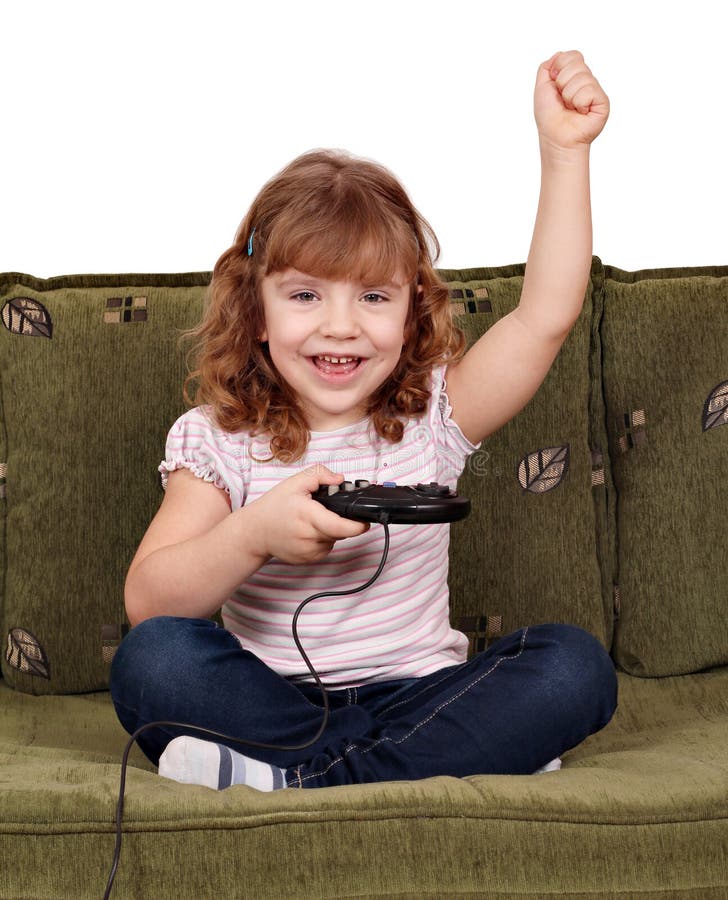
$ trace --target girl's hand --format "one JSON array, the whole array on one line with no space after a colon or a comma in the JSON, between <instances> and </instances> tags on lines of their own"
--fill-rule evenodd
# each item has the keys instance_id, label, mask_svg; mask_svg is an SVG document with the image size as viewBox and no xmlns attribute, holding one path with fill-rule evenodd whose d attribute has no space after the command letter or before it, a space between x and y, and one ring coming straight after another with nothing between
<instances>
[{"instance_id":1,"label":"girl's hand","mask_svg":"<svg viewBox=\"0 0 728 900\"><path fill-rule=\"evenodd\" d=\"M344 475L334 473L322 465L310 467L295 475L285 479L265 494L244 508L247 513L255 515L256 550L263 558L274 556L287 563L299 564L319 561L328 555L337 540L362 534L370 528L369 524L343 518L312 499L311 495L320 485L339 484L344 480Z\"/></svg>"},{"instance_id":2,"label":"girl's hand","mask_svg":"<svg viewBox=\"0 0 728 900\"><path fill-rule=\"evenodd\" d=\"M540 139L549 147L557 151L587 148L603 129L609 114L609 99L585 63L580 51L557 52L538 68L534 99L534 111Z\"/></svg>"}]
</instances>

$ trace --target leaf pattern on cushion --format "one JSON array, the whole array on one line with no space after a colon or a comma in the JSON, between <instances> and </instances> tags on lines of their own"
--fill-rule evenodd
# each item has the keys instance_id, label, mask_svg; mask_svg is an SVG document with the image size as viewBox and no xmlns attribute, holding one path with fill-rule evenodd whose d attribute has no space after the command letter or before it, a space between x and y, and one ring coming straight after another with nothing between
<instances>
[{"instance_id":1,"label":"leaf pattern on cushion","mask_svg":"<svg viewBox=\"0 0 728 900\"><path fill-rule=\"evenodd\" d=\"M723 425L728 424L728 380L718 385L712 390L707 399L704 407L702 419L702 427L704 432L710 429Z\"/></svg>"},{"instance_id":2,"label":"leaf pattern on cushion","mask_svg":"<svg viewBox=\"0 0 728 900\"><path fill-rule=\"evenodd\" d=\"M44 650L37 638L30 632L23 628L14 628L9 631L5 656L8 664L12 667L24 673L50 679L48 660Z\"/></svg>"},{"instance_id":3,"label":"leaf pattern on cushion","mask_svg":"<svg viewBox=\"0 0 728 900\"><path fill-rule=\"evenodd\" d=\"M7 301L3 307L1 315L2 321L7 330L14 334L22 336L52 338L53 325L50 314L44 305L35 299L26 297L16 297Z\"/></svg>"},{"instance_id":4,"label":"leaf pattern on cushion","mask_svg":"<svg viewBox=\"0 0 728 900\"><path fill-rule=\"evenodd\" d=\"M570 449L568 444L564 446L540 449L529 454L521 460L518 469L518 480L524 490L535 493L540 494L550 491L559 486L568 472L570 455Z\"/></svg>"}]
</instances>

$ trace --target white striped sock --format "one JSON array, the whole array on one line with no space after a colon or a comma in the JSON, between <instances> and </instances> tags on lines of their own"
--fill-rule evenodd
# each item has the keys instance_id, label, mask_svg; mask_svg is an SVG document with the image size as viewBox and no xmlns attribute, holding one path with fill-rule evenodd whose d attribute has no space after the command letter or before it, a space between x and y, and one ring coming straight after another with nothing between
<instances>
[{"instance_id":1,"label":"white striped sock","mask_svg":"<svg viewBox=\"0 0 728 900\"><path fill-rule=\"evenodd\" d=\"M536 771L534 774L543 774L548 772L557 771L561 769L562 763L561 758L557 757Z\"/></svg>"},{"instance_id":2,"label":"white striped sock","mask_svg":"<svg viewBox=\"0 0 728 900\"><path fill-rule=\"evenodd\" d=\"M223 745L189 736L182 736L172 740L166 747L159 760L159 775L183 783L201 785L220 790L235 784L244 784L262 791L270 791L286 787L285 770L250 758Z\"/></svg>"}]
</instances>

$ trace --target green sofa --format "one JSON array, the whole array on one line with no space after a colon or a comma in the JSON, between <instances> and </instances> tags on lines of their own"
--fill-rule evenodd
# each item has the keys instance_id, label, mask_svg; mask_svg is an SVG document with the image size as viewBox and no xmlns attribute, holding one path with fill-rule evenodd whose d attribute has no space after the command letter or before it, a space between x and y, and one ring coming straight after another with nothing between
<instances>
[{"instance_id":1,"label":"green sofa","mask_svg":"<svg viewBox=\"0 0 728 900\"><path fill-rule=\"evenodd\" d=\"M261 794L242 785L220 792L161 779L136 747L130 756L120 864L112 896L134 898L497 898L501 900L548 897L713 900L728 898L728 572L726 548L728 497L728 266L623 272L594 258L584 309L546 380L527 408L472 456L458 488L473 501L471 518L452 526L451 571L452 616L477 652L500 634L537 621L569 621L592 631L610 650L619 672L620 706L610 725L564 757L562 770L528 777L480 776ZM126 628L121 594L125 570L162 496L157 470L169 426L184 409L181 394L184 363L177 337L199 317L209 273L38 278L12 272L0 276L0 535L2 675L0 682L0 898L100 898L112 861L121 757L126 741L106 691L110 660ZM524 265L443 272L455 312L471 341L518 303Z\"/></svg>"}]
</instances>

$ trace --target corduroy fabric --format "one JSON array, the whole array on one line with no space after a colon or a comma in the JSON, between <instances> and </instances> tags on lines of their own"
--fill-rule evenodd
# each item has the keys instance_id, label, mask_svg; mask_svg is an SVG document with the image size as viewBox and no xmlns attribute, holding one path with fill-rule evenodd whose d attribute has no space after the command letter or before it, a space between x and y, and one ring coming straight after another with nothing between
<instances>
[{"instance_id":1,"label":"corduroy fabric","mask_svg":"<svg viewBox=\"0 0 728 900\"><path fill-rule=\"evenodd\" d=\"M0 305L8 322L0 331L0 395L7 448L0 462L8 462L6 592L2 618L3 673L12 687L33 693L62 693L102 689L108 685L108 663L102 654L125 621L122 594L126 568L161 498L156 472L167 429L183 409L181 391L184 370L176 341L180 332L198 320L209 273L142 275L81 275L44 279L10 272L0 277ZM594 544L603 486L592 487L590 353L592 323L600 315L589 289L583 313L534 402L472 457L460 491L473 500L473 517L453 530L453 623L470 634L476 650L482 616L499 617L499 633L544 621L572 622L593 632L607 648L611 642L611 599L600 596L602 574ZM524 265L441 273L450 285L453 307L471 342L519 303ZM519 466L544 467L539 452L552 447L563 455L558 486L542 494L537 488L548 480L537 477L532 491L519 484ZM24 666L28 640L40 658Z\"/></svg>"},{"instance_id":2,"label":"corduroy fabric","mask_svg":"<svg viewBox=\"0 0 728 900\"><path fill-rule=\"evenodd\" d=\"M263 794L242 786L219 792L160 779L136 750L132 755L126 794L125 833L114 896L283 898L418 897L540 898L558 894L588 897L718 898L728 892L728 755L728 668L704 674L667 679L642 679L620 674L620 706L611 724L565 756L562 771L538 777L477 776ZM0 686L0 897L100 897L113 853L113 824L121 752L126 741L106 693L64 697L35 697Z\"/></svg>"},{"instance_id":3,"label":"corduroy fabric","mask_svg":"<svg viewBox=\"0 0 728 900\"><path fill-rule=\"evenodd\" d=\"M471 457L457 489L473 503L470 518L451 527L450 577L452 618L455 628L465 620L475 632L488 632L487 618L495 619L504 635L529 624L556 622L576 624L591 632L609 649L612 638L612 596L610 571L607 496L610 473L606 463L600 376L592 362L599 349L595 333L602 313L602 295L590 282L581 314L536 395L514 419L484 441L480 450ZM519 304L525 264L495 269L442 270L452 293L462 293L464 306L487 302L491 310L459 314L458 321L471 344ZM594 258L592 278L600 288L601 262ZM556 461L549 465L538 452L556 449ZM473 634L474 647L491 635ZM531 482L524 488L525 459Z\"/></svg>"},{"instance_id":4,"label":"corduroy fabric","mask_svg":"<svg viewBox=\"0 0 728 900\"><path fill-rule=\"evenodd\" d=\"M131 756L121 866L112 897L366 898L472 898L522 900L564 895L601 900L723 900L728 894L728 667L700 674L650 680L620 673L620 706L612 723L566 756L562 771L534 777L478 776L263 794L239 786L221 793L161 780L136 749ZM0 896L13 899L100 897L111 862L120 758L126 739L105 692L53 698L22 693L106 682L98 625L119 621L124 570L161 496L155 472L167 427L180 407L182 368L174 331L195 321L209 273L182 275L75 276L49 280L0 275L0 309L10 295L39 299L54 320L53 337L12 334L0 326L0 464L8 462L8 564L4 574L10 602L0 609L2 639L21 622L45 631L51 680L5 668L18 690L0 680ZM606 268L619 296L610 314L604 269L595 257L585 311L539 393L502 436L506 443L485 442L483 456L459 487L476 501L470 521L453 528L454 614L479 620L499 612L530 620L558 617L564 606L553 573L538 584L536 570L552 573L544 531L555 528L551 545L565 581L592 593L592 606L579 597L567 608L587 624L591 614L608 641L613 583L624 589L626 572L658 574L669 558L643 513L659 511L665 479L674 478L664 496L683 503L682 482L702 492L705 446L691 433L681 456L659 476L628 457L658 442L687 440L665 410L674 396L681 410L710 352L694 353L697 333L708 350L725 346L725 304L714 291L728 270L684 269L632 273ZM667 346L677 361L691 347L690 367L659 398L655 388L642 406L615 386L640 384L625 359L653 341L643 330L667 328L654 298L638 304L631 289L659 280L679 283L681 303L668 290L665 311L683 315L682 344ZM452 282L453 302L472 341L517 299L524 266L442 273ZM569 472L551 492L491 501L489 492L501 454L513 462L511 472L500 462L502 484L532 450L561 442L540 440L555 424L572 442ZM699 593L722 585L721 555L708 572L702 552L679 530L672 545L680 555L684 605L692 609L687 628L700 630L714 608ZM624 613L634 593L624 594L620 636L645 628L639 642L671 665L695 650L684 620L672 613L642 620ZM631 432L647 429L626 452L612 412L647 410ZM665 595L659 580L657 591L638 594L653 612ZM583 554L590 529L598 573L591 572ZM705 322L704 289L716 311L713 332ZM77 436L64 421L75 406L82 411ZM507 565L513 573L493 587L486 580ZM586 489L585 444L591 453L591 491ZM488 502L498 503L498 515L478 519ZM723 426L700 435L724 443ZM520 555L509 531L526 534ZM529 539L537 547L538 563L527 559ZM651 406L664 411L652 431ZM718 625L712 647L726 647ZM659 385L659 365L644 378ZM723 452L716 469L726 484ZM501 541L494 551L487 528ZM569 569L587 574L581 583Z\"/></svg>"},{"instance_id":5,"label":"corduroy fabric","mask_svg":"<svg viewBox=\"0 0 728 900\"><path fill-rule=\"evenodd\" d=\"M125 621L122 592L126 568L163 495L156 472L169 425L184 409L181 392L184 371L178 345L180 331L196 322L201 310L204 276L74 276L46 280L12 274L0 276L0 302L4 327L0 328L0 387L7 472L4 524L6 529L2 630L4 678L15 688L37 694L96 690L108 685L108 662L104 660L102 627L118 628ZM18 669L30 639L40 648L29 664L32 674Z\"/></svg>"},{"instance_id":6,"label":"corduroy fabric","mask_svg":"<svg viewBox=\"0 0 728 900\"><path fill-rule=\"evenodd\" d=\"M643 676L676 675L728 663L728 568L725 563L728 493L728 266L627 272L608 266L605 271L605 300L602 327L604 387L610 450L617 493L618 566L615 593L619 616L614 645L615 659L626 671Z\"/></svg>"}]
</instances>

